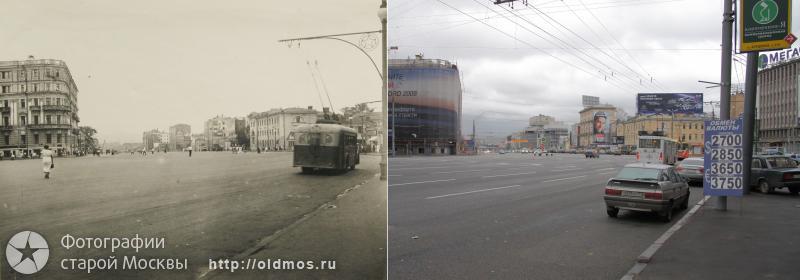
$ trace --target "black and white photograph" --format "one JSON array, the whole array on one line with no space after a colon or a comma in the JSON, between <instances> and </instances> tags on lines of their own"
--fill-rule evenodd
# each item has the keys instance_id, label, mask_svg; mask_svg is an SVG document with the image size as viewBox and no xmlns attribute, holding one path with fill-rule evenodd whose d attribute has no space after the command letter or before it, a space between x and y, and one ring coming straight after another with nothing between
<instances>
[{"instance_id":1,"label":"black and white photograph","mask_svg":"<svg viewBox=\"0 0 800 280\"><path fill-rule=\"evenodd\" d=\"M382 279L386 277L387 191L384 79L387 4L379 0L331 1L100 1L11 0L0 3L6 14L0 20L0 242L3 246L0 279Z\"/></svg>"}]
</instances>

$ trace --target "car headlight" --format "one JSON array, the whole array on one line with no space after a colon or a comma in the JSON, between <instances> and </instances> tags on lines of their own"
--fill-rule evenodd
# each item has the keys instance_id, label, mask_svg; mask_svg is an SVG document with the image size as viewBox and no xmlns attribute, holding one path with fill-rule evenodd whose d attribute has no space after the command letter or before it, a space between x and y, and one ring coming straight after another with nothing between
<instances>
[{"instance_id":1,"label":"car headlight","mask_svg":"<svg viewBox=\"0 0 800 280\"><path fill-rule=\"evenodd\" d=\"M329 134L325 134L324 138L324 142L325 144L329 144L333 143L333 136Z\"/></svg>"}]
</instances>

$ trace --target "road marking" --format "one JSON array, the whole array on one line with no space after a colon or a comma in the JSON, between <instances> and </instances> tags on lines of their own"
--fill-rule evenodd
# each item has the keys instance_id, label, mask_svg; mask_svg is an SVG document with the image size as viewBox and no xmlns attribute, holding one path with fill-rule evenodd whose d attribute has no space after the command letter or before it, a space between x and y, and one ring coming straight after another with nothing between
<instances>
[{"instance_id":1,"label":"road marking","mask_svg":"<svg viewBox=\"0 0 800 280\"><path fill-rule=\"evenodd\" d=\"M637 261L634 265L620 280L630 280L638 278L640 274L651 260L653 256L671 236L686 224L687 224L689 220L706 202L711 196L705 196L702 200L697 203L693 208L663 234L641 254L638 256Z\"/></svg>"},{"instance_id":2,"label":"road marking","mask_svg":"<svg viewBox=\"0 0 800 280\"><path fill-rule=\"evenodd\" d=\"M581 168L571 168L567 169L557 169L551 170L551 172L555 172L568 171L581 170Z\"/></svg>"},{"instance_id":3,"label":"road marking","mask_svg":"<svg viewBox=\"0 0 800 280\"><path fill-rule=\"evenodd\" d=\"M472 172L488 170L489 169L482 169L480 170L468 170L456 171L438 172L434 172L434 174L442 174L455 173Z\"/></svg>"},{"instance_id":4,"label":"road marking","mask_svg":"<svg viewBox=\"0 0 800 280\"><path fill-rule=\"evenodd\" d=\"M581 176L565 177L567 178L554 179L542 181L542 183L552 182L557 181L573 179L584 177L586 177L586 175L579 175Z\"/></svg>"},{"instance_id":5,"label":"road marking","mask_svg":"<svg viewBox=\"0 0 800 280\"><path fill-rule=\"evenodd\" d=\"M614 170L617 168L613 168L614 167L610 168L606 168L598 169L595 171L610 170Z\"/></svg>"},{"instance_id":6,"label":"road marking","mask_svg":"<svg viewBox=\"0 0 800 280\"><path fill-rule=\"evenodd\" d=\"M434 180L430 181L412 182L407 183L391 184L387 186L397 186L404 185L419 184L437 182L452 181L457 179L445 179L441 180Z\"/></svg>"},{"instance_id":7,"label":"road marking","mask_svg":"<svg viewBox=\"0 0 800 280\"><path fill-rule=\"evenodd\" d=\"M446 197L461 195L469 194L473 193L484 192L494 190L519 187L522 185L513 185L511 186L499 187L493 188L476 190L472 191L457 193L443 195L430 197L426 197L425 199L432 199Z\"/></svg>"},{"instance_id":8,"label":"road marking","mask_svg":"<svg viewBox=\"0 0 800 280\"><path fill-rule=\"evenodd\" d=\"M613 172L607 172L597 173L597 175L612 174L616 173L616 171L611 171Z\"/></svg>"},{"instance_id":9,"label":"road marking","mask_svg":"<svg viewBox=\"0 0 800 280\"><path fill-rule=\"evenodd\" d=\"M423 169L427 169L444 168L451 168L451 166L446 166L442 167L423 167L405 168L390 168L389 171L396 170L408 170Z\"/></svg>"},{"instance_id":10,"label":"road marking","mask_svg":"<svg viewBox=\"0 0 800 280\"><path fill-rule=\"evenodd\" d=\"M488 178L501 177L508 176L523 175L530 174L534 174L537 172L528 172L526 173L518 173L510 174L496 175L484 176L481 178Z\"/></svg>"}]
</instances>

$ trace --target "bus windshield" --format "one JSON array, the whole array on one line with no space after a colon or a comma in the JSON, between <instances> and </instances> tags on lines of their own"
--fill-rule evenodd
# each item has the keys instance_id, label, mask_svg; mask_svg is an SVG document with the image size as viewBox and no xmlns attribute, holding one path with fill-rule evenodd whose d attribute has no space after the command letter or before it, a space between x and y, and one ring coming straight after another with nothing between
<instances>
[{"instance_id":1,"label":"bus windshield","mask_svg":"<svg viewBox=\"0 0 800 280\"><path fill-rule=\"evenodd\" d=\"M639 148L661 148L661 140L659 139L640 139L639 146Z\"/></svg>"}]
</instances>

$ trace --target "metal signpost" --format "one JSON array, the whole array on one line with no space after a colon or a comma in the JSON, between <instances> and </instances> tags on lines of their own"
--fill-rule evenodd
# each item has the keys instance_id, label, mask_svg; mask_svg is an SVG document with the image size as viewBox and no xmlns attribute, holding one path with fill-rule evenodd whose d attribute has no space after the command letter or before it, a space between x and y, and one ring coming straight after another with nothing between
<instances>
[{"instance_id":1,"label":"metal signpost","mask_svg":"<svg viewBox=\"0 0 800 280\"><path fill-rule=\"evenodd\" d=\"M705 120L705 135L704 174L703 186L705 195L718 196L742 196L744 189L748 184L744 180L744 150L743 123L741 117L733 120Z\"/></svg>"}]
</instances>

